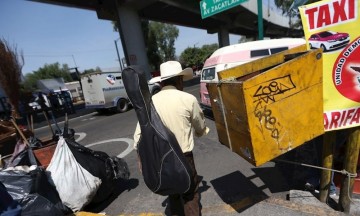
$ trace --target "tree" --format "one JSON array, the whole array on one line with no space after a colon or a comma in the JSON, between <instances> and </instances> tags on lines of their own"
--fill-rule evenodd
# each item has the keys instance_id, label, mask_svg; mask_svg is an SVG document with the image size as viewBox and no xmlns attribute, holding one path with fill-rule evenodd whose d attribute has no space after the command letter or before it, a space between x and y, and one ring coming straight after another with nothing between
<instances>
[{"instance_id":1,"label":"tree","mask_svg":"<svg viewBox=\"0 0 360 216\"><path fill-rule=\"evenodd\" d=\"M175 25L157 22L152 21L142 20L141 25L145 42L147 55L149 61L150 67L154 70L158 69L160 64L165 61L172 60L176 59L175 52L176 52L174 44L179 34L179 30ZM114 31L118 31L117 25L117 21L112 21Z\"/></svg>"},{"instance_id":2,"label":"tree","mask_svg":"<svg viewBox=\"0 0 360 216\"><path fill-rule=\"evenodd\" d=\"M214 52L219 48L218 44L216 43L213 44L203 45L201 49L202 49L203 54L202 59L203 57L202 62L203 62Z\"/></svg>"},{"instance_id":3,"label":"tree","mask_svg":"<svg viewBox=\"0 0 360 216\"><path fill-rule=\"evenodd\" d=\"M182 65L193 67L191 66L196 66L202 62L202 55L203 57L202 51L200 48L196 47L187 47L181 54L179 60Z\"/></svg>"},{"instance_id":4,"label":"tree","mask_svg":"<svg viewBox=\"0 0 360 216\"><path fill-rule=\"evenodd\" d=\"M149 22L149 33L154 35L156 40L156 42L160 56L162 62L175 59L175 47L174 45L177 38L179 34L179 31L177 27L173 25L169 24L162 23L156 22Z\"/></svg>"},{"instance_id":5,"label":"tree","mask_svg":"<svg viewBox=\"0 0 360 216\"><path fill-rule=\"evenodd\" d=\"M200 48L196 47L189 47L187 48L181 53L180 58L179 60L181 64L187 67L194 67L192 66L198 67L200 66L201 67L206 59L207 58L216 50L218 49L218 44L214 43L216 44L204 45Z\"/></svg>"},{"instance_id":6,"label":"tree","mask_svg":"<svg viewBox=\"0 0 360 216\"><path fill-rule=\"evenodd\" d=\"M282 10L283 15L286 14L290 16L291 17L296 17L298 18L295 23L290 23L290 28L302 28L301 18L300 17L299 13L295 13L292 11L290 11L290 8L295 0L275 0L274 2L276 6L277 7ZM321 0L309 0L305 2L307 4L313 3L319 1Z\"/></svg>"},{"instance_id":7,"label":"tree","mask_svg":"<svg viewBox=\"0 0 360 216\"><path fill-rule=\"evenodd\" d=\"M238 43L242 43L251 41L255 40L252 38L248 38L245 36L241 36L238 41Z\"/></svg>"},{"instance_id":8,"label":"tree","mask_svg":"<svg viewBox=\"0 0 360 216\"><path fill-rule=\"evenodd\" d=\"M58 62L51 64L46 64L42 67L40 67L37 71L33 71L33 73L29 73L25 75L25 79L23 84L24 88L28 90L33 91L37 89L37 80L46 79L59 78L63 78L65 82L69 82L73 81L73 80L70 74L69 68L67 64L63 64L60 68L60 65Z\"/></svg>"},{"instance_id":9,"label":"tree","mask_svg":"<svg viewBox=\"0 0 360 216\"><path fill-rule=\"evenodd\" d=\"M101 67L97 67L94 69L89 69L83 70L85 71L81 74L99 73L100 73L103 71L99 68Z\"/></svg>"},{"instance_id":10,"label":"tree","mask_svg":"<svg viewBox=\"0 0 360 216\"><path fill-rule=\"evenodd\" d=\"M148 21L144 21L142 22L142 26L144 37L145 42L146 40L146 50L149 63L152 70L157 70L162 61L157 43L156 32L155 33L152 29L150 32L149 27L149 23Z\"/></svg>"}]
</instances>

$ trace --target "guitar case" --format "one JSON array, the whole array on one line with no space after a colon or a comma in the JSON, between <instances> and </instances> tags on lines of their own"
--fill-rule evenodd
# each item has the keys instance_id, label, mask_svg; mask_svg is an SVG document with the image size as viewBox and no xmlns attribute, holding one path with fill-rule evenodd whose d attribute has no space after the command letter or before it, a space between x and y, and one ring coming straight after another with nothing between
<instances>
[{"instance_id":1,"label":"guitar case","mask_svg":"<svg viewBox=\"0 0 360 216\"><path fill-rule=\"evenodd\" d=\"M164 125L155 108L151 99L151 96L144 71L138 66L129 66L122 71L122 77L125 89L136 113L141 130L141 137L138 146L138 153L142 166L142 173L145 183L150 190L155 193L161 195L181 194L186 192L195 184L192 177L192 171L173 133Z\"/></svg>"}]
</instances>

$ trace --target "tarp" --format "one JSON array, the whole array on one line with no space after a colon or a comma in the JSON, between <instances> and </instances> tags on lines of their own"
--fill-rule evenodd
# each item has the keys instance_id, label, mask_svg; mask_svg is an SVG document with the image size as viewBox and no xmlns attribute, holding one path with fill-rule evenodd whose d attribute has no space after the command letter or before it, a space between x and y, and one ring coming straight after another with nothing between
<instances>
[{"instance_id":1,"label":"tarp","mask_svg":"<svg viewBox=\"0 0 360 216\"><path fill-rule=\"evenodd\" d=\"M299 7L306 40L309 48L323 48L323 82L324 104L324 129L328 131L355 127L360 125L360 34L358 28L360 24L360 18L358 14L360 7L359 1L355 0L325 0Z\"/></svg>"}]
</instances>

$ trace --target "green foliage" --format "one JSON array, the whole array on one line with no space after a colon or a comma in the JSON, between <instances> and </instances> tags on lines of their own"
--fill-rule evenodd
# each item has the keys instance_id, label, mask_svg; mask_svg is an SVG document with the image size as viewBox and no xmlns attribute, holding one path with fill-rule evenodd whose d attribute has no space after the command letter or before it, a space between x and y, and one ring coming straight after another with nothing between
<instances>
[{"instance_id":1,"label":"green foliage","mask_svg":"<svg viewBox=\"0 0 360 216\"><path fill-rule=\"evenodd\" d=\"M94 68L96 69L88 69L84 70L84 72L80 74L84 75L82 74L98 73L103 71L98 67Z\"/></svg>"},{"instance_id":2,"label":"green foliage","mask_svg":"<svg viewBox=\"0 0 360 216\"><path fill-rule=\"evenodd\" d=\"M118 29L117 21L111 21L113 28L114 33L115 32L119 32Z\"/></svg>"},{"instance_id":3,"label":"green foliage","mask_svg":"<svg viewBox=\"0 0 360 216\"><path fill-rule=\"evenodd\" d=\"M156 37L155 38L160 56L162 62L175 59L175 47L174 45L177 38L179 34L179 31L177 27L173 25L169 24L162 23L156 22L149 22L149 34L150 34Z\"/></svg>"},{"instance_id":4,"label":"green foliage","mask_svg":"<svg viewBox=\"0 0 360 216\"><path fill-rule=\"evenodd\" d=\"M206 59L207 58L220 47L218 45L217 43L213 43L215 44L210 44L206 45L206 44L201 47L201 48L203 52L203 57L202 61L203 63Z\"/></svg>"},{"instance_id":5,"label":"green foliage","mask_svg":"<svg viewBox=\"0 0 360 216\"><path fill-rule=\"evenodd\" d=\"M176 58L175 53L175 41L179 35L179 31L177 27L173 25L169 24L162 23L149 21L142 21L142 28L144 33L144 37L146 48L148 58L150 66L153 70L157 70L161 63L169 60L173 60Z\"/></svg>"},{"instance_id":6,"label":"green foliage","mask_svg":"<svg viewBox=\"0 0 360 216\"><path fill-rule=\"evenodd\" d=\"M277 7L282 10L282 13L283 15L286 14L292 17L296 17L298 18L296 22L291 24L290 28L302 28L301 18L299 13L290 12L290 7L294 1L295 0L275 0L274 2L276 6ZM320 1L321 0L309 0L304 4L308 4Z\"/></svg>"},{"instance_id":7,"label":"green foliage","mask_svg":"<svg viewBox=\"0 0 360 216\"><path fill-rule=\"evenodd\" d=\"M157 70L159 66L161 63L161 58L159 50L157 41L156 34L154 31L150 31L149 28L150 28L149 25L150 22L146 20L142 20L141 25L144 37L146 48L147 55L150 67L153 70Z\"/></svg>"},{"instance_id":8,"label":"green foliage","mask_svg":"<svg viewBox=\"0 0 360 216\"><path fill-rule=\"evenodd\" d=\"M175 25L145 20L141 20L141 26L145 42L146 50L150 66L153 70L157 70L162 62L176 59L175 52L175 41L179 34L179 30ZM114 31L118 31L117 22L112 21Z\"/></svg>"},{"instance_id":9,"label":"green foliage","mask_svg":"<svg viewBox=\"0 0 360 216\"><path fill-rule=\"evenodd\" d=\"M60 64L58 62L56 63L50 64L46 64L42 67L40 67L37 71L33 71L33 73L29 73L25 75L25 79L23 83L23 86L25 90L29 91L33 91L37 89L37 80L46 79L59 78L63 78L65 82L69 82L73 81L70 74L69 68L67 64L63 64L60 68Z\"/></svg>"},{"instance_id":10,"label":"green foliage","mask_svg":"<svg viewBox=\"0 0 360 216\"><path fill-rule=\"evenodd\" d=\"M187 48L181 53L180 58L179 60L181 64L187 67L197 66L201 66L204 62L214 51L218 49L218 44L214 43L216 44L204 45L200 48L196 47L189 47Z\"/></svg>"},{"instance_id":11,"label":"green foliage","mask_svg":"<svg viewBox=\"0 0 360 216\"><path fill-rule=\"evenodd\" d=\"M282 10L283 15L286 14L288 14L289 9L294 0L275 0L274 2L277 7Z\"/></svg>"},{"instance_id":12,"label":"green foliage","mask_svg":"<svg viewBox=\"0 0 360 216\"><path fill-rule=\"evenodd\" d=\"M248 38L245 36L241 36L238 41L238 43L242 43L251 41L255 40L252 38Z\"/></svg>"}]
</instances>

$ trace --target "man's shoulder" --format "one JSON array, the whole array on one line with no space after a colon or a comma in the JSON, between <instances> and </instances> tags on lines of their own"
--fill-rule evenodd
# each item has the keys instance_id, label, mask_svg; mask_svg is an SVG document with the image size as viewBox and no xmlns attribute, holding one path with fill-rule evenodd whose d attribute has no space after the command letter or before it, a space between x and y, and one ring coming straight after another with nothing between
<instances>
[{"instance_id":1,"label":"man's shoulder","mask_svg":"<svg viewBox=\"0 0 360 216\"><path fill-rule=\"evenodd\" d=\"M195 99L196 101L196 97L193 95L189 93L183 91L179 91L182 96L193 99L194 100Z\"/></svg>"},{"instance_id":2,"label":"man's shoulder","mask_svg":"<svg viewBox=\"0 0 360 216\"><path fill-rule=\"evenodd\" d=\"M168 91L170 92L165 91L161 91L158 93L152 96L152 99L160 99L164 97L176 97L180 99L181 98L188 100L197 101L196 97L193 95L189 93L183 91L177 90L175 91Z\"/></svg>"}]
</instances>

